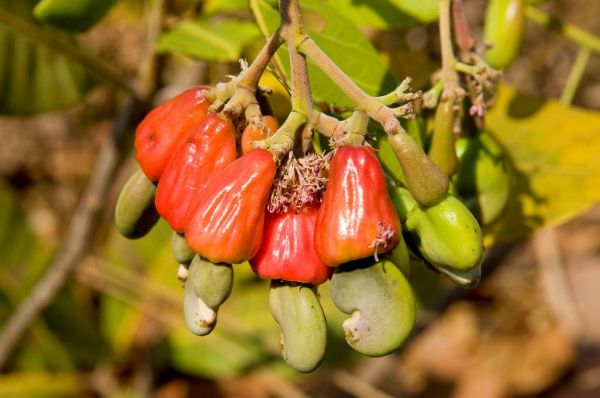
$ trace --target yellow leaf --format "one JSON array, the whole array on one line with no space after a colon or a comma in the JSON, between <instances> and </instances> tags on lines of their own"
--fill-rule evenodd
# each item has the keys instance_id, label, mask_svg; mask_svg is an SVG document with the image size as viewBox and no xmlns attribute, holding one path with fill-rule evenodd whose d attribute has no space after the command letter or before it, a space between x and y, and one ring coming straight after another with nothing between
<instances>
[{"instance_id":1,"label":"yellow leaf","mask_svg":"<svg viewBox=\"0 0 600 398\"><path fill-rule=\"evenodd\" d=\"M514 88L504 85L499 88L497 101L486 120L486 128L503 145L509 156L516 172L513 189L504 216L488 230L488 241L503 241L514 240L542 227L560 224L584 212L600 199L600 113L562 105L554 101L534 99L517 92Z\"/></svg>"}]
</instances>

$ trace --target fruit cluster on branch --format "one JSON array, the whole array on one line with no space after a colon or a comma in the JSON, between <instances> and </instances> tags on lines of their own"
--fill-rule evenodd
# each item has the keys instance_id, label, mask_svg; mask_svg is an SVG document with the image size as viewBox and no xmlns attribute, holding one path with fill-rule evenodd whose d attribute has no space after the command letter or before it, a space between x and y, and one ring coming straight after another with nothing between
<instances>
[{"instance_id":1,"label":"fruit cluster on branch","mask_svg":"<svg viewBox=\"0 0 600 398\"><path fill-rule=\"evenodd\" d=\"M455 127L465 118L456 109L473 105L475 99L460 94L471 80L459 78L452 48L444 48L443 78L427 95L430 103L436 105L432 135L409 128L406 132L398 118L415 119L414 103L421 103L421 92L410 93L408 78L393 92L377 98L366 94L336 66L304 31L297 0L280 0L282 23L251 65L243 65L242 72L231 81L217 84L215 88L194 86L154 109L142 120L135 137L136 158L141 168L123 188L116 209L116 224L122 234L133 239L145 235L161 216L174 230L172 246L175 259L180 263L179 277L185 283L184 314L189 328L199 336L209 334L215 326L219 307L232 292L233 265L248 262L258 277L271 280L270 308L282 330L283 357L297 371L310 372L322 361L326 345L326 321L317 294L318 286L330 279L333 303L350 317L342 324L348 344L365 355L380 356L397 349L408 336L415 323L415 300L407 277L411 262L423 262L465 287L478 283L483 246L479 222L456 195L468 201L468 194L478 199L490 193L465 181L479 178L479 166L489 175L493 166L480 159L483 153L502 154L496 143L482 133L463 138L462 150L455 151ZM281 125L257 101L258 80L276 51L285 42L290 52L292 111ZM313 109L306 58L311 58L354 102L354 113L344 121ZM396 180L385 174L380 161L381 154L367 143L373 134L368 131L368 121L373 118L387 135L387 140L401 168L392 173L402 177ZM503 208L499 195L508 190L500 177L490 190L496 189L496 206L479 207L485 223L492 222ZM451 46L449 0L440 1L442 46ZM330 138L325 152L314 149L315 134ZM410 126L427 115L418 106L416 119L405 125ZM481 88L490 81L478 74Z\"/></svg>"}]
</instances>

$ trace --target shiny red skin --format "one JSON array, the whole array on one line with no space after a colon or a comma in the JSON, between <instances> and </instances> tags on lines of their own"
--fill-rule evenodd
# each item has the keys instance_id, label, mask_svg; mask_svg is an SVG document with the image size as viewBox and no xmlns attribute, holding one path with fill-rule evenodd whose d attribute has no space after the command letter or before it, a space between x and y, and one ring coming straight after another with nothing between
<instances>
[{"instance_id":1,"label":"shiny red skin","mask_svg":"<svg viewBox=\"0 0 600 398\"><path fill-rule=\"evenodd\" d=\"M331 162L329 170L329 178L323 200L319 210L315 230L315 247L320 259L328 266L335 267L350 261L374 255L373 241L380 235L378 223L389 229L391 235L385 247L379 247L378 253L390 251L398 245L401 230L400 221L390 198L387 193L386 179L373 149L366 147L345 146L338 149Z\"/></svg>"},{"instance_id":2,"label":"shiny red skin","mask_svg":"<svg viewBox=\"0 0 600 398\"><path fill-rule=\"evenodd\" d=\"M139 125L136 131L135 142L136 158L147 177L152 181L158 181L171 156L187 138L192 130L206 115L210 103L206 97L209 87L199 86L187 90L181 93L150 111Z\"/></svg>"},{"instance_id":3,"label":"shiny red skin","mask_svg":"<svg viewBox=\"0 0 600 398\"><path fill-rule=\"evenodd\" d=\"M195 203L197 194L203 189L214 174L224 169L236 159L236 149L235 128L232 122L224 120L213 113L208 113L198 125L193 129L191 134L177 150L168 162L160 179L156 193L155 206L158 212L170 225L174 231L183 232L186 224L189 209Z\"/></svg>"},{"instance_id":4,"label":"shiny red skin","mask_svg":"<svg viewBox=\"0 0 600 398\"><path fill-rule=\"evenodd\" d=\"M297 211L290 207L287 212L274 214L266 212L263 230L263 238L259 251L250 261L252 268L257 275L264 279L279 279L292 282L297 282L318 285L324 282L331 276L333 269L323 264L320 260L314 247L314 231L318 208L314 205L308 205Z\"/></svg>"},{"instance_id":5,"label":"shiny red skin","mask_svg":"<svg viewBox=\"0 0 600 398\"><path fill-rule=\"evenodd\" d=\"M185 231L185 236L190 247L205 259L215 263L241 263L254 257L261 243L265 209L276 171L276 165L271 153L263 149L257 149L239 158L222 171L214 175L203 190L198 194L195 205L189 213L189 218Z\"/></svg>"}]
</instances>

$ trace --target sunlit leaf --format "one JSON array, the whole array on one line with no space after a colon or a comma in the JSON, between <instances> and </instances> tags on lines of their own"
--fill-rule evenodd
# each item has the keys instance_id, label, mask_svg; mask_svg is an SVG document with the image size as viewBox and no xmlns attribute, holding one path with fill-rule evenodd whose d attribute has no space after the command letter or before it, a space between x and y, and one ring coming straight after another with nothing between
<instances>
[{"instance_id":1,"label":"sunlit leaf","mask_svg":"<svg viewBox=\"0 0 600 398\"><path fill-rule=\"evenodd\" d=\"M513 240L525 235L538 228L562 223L582 213L600 199L600 113L561 105L554 101L543 101L520 94L513 87L501 86L496 104L488 116L486 123L487 128L505 148L516 170L515 189L511 196L505 213L497 224L491 229L489 238L502 241Z\"/></svg>"},{"instance_id":2,"label":"sunlit leaf","mask_svg":"<svg viewBox=\"0 0 600 398\"><path fill-rule=\"evenodd\" d=\"M159 39L158 46L160 51L170 51L210 61L235 61L240 57L243 47L260 35L254 23L231 19L224 20L220 19L215 21L205 20L184 21L171 30L162 34Z\"/></svg>"},{"instance_id":3,"label":"sunlit leaf","mask_svg":"<svg viewBox=\"0 0 600 398\"><path fill-rule=\"evenodd\" d=\"M222 12L237 12L244 11L248 10L248 0L206 0L203 4L202 10L203 14L207 15L211 15Z\"/></svg>"},{"instance_id":4,"label":"sunlit leaf","mask_svg":"<svg viewBox=\"0 0 600 398\"><path fill-rule=\"evenodd\" d=\"M328 0L328 3L335 7L346 17L359 26L366 26L376 28L406 27L433 21L438 18L438 0L364 0L360 1L350 0Z\"/></svg>"}]
</instances>

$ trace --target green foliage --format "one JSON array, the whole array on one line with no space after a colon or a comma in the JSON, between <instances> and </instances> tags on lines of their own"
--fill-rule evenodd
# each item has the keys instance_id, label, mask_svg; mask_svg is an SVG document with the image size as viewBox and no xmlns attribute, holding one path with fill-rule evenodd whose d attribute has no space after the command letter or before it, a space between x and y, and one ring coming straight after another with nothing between
<instances>
[{"instance_id":1,"label":"green foliage","mask_svg":"<svg viewBox=\"0 0 600 398\"><path fill-rule=\"evenodd\" d=\"M217 20L198 19L193 21L185 21L176 26L171 30L162 34L159 39L158 46L159 50L165 52L173 52L210 61L235 61L240 57L244 47L259 36L258 28L252 23L233 19Z\"/></svg>"},{"instance_id":2,"label":"green foliage","mask_svg":"<svg viewBox=\"0 0 600 398\"><path fill-rule=\"evenodd\" d=\"M313 0L301 2L303 17L308 33L338 66L360 87L369 94L374 95L395 89L395 79L375 49L354 23L324 2ZM312 93L316 104L331 104L341 107L351 106L350 100L331 82L331 80L309 60L308 64ZM251 8L259 21L264 21L270 35L276 30L280 18L277 10L264 0L251 0ZM289 56L286 48L282 48L277 52L289 76Z\"/></svg>"},{"instance_id":3,"label":"green foliage","mask_svg":"<svg viewBox=\"0 0 600 398\"><path fill-rule=\"evenodd\" d=\"M487 117L486 126L507 152L515 170L515 185L504 214L488 233L488 240L511 241L524 236L539 228L560 224L584 212L600 199L600 157L600 140L597 135L600 130L600 113L562 105L554 101L537 99L521 94L511 87L502 84L499 89L497 102Z\"/></svg>"},{"instance_id":4,"label":"green foliage","mask_svg":"<svg viewBox=\"0 0 600 398\"><path fill-rule=\"evenodd\" d=\"M82 66L32 38L12 29L7 25L0 24L0 114L21 115L30 115L68 108L79 102L95 82L91 74ZM19 23L28 26L28 31L41 35L52 35L53 40L66 41L74 45L68 36L36 26L31 19L31 2L24 1L13 4L0 2L0 7L11 13L9 17Z\"/></svg>"},{"instance_id":5,"label":"green foliage","mask_svg":"<svg viewBox=\"0 0 600 398\"><path fill-rule=\"evenodd\" d=\"M349 0L329 0L328 3L333 6L356 25L383 29L387 28L406 27L433 21L438 18L438 0L422 0L418 1L410 0L365 0L361 1Z\"/></svg>"},{"instance_id":6,"label":"green foliage","mask_svg":"<svg viewBox=\"0 0 600 398\"><path fill-rule=\"evenodd\" d=\"M40 21L65 30L73 32L82 32L87 30L99 21L110 9L117 0L41 0L35 7L32 14Z\"/></svg>"}]
</instances>

